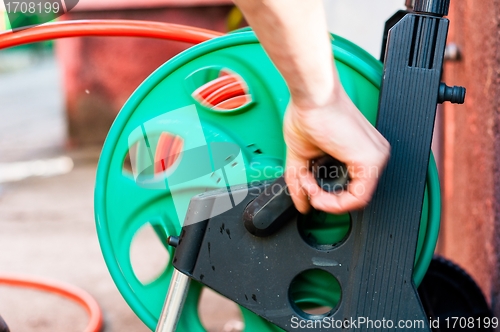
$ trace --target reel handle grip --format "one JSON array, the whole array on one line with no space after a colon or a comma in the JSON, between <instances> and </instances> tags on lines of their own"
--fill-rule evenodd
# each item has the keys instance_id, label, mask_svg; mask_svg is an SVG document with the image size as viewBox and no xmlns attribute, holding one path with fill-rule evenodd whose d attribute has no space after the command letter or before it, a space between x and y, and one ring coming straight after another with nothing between
<instances>
[{"instance_id":1,"label":"reel handle grip","mask_svg":"<svg viewBox=\"0 0 500 332\"><path fill-rule=\"evenodd\" d=\"M327 192L334 193L338 193L346 190L350 180L350 178L347 166L342 162L329 155L325 155L312 161L312 165L311 170L319 187Z\"/></svg>"},{"instance_id":2,"label":"reel handle grip","mask_svg":"<svg viewBox=\"0 0 500 332\"><path fill-rule=\"evenodd\" d=\"M246 229L252 234L259 237L265 237L274 233L278 230L289 220L295 216L298 212L295 207L289 192L288 187L283 176L282 176L266 187L262 193L245 208L243 215L243 219ZM349 177L347 168L345 164L330 156L326 155L312 161L312 165L311 170L320 188L328 192L336 193L345 189L349 181Z\"/></svg>"}]
</instances>

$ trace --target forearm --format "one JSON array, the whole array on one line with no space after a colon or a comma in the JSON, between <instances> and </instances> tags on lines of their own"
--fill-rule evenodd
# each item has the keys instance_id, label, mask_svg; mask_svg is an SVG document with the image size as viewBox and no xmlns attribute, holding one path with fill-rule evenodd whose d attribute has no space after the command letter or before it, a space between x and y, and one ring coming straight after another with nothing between
<instances>
[{"instance_id":1,"label":"forearm","mask_svg":"<svg viewBox=\"0 0 500 332\"><path fill-rule=\"evenodd\" d=\"M234 0L245 16L259 38L266 51L285 79L288 85L295 104L305 108L312 108L326 104L339 84L333 63L331 48L322 1L318 0Z\"/></svg>"}]
</instances>

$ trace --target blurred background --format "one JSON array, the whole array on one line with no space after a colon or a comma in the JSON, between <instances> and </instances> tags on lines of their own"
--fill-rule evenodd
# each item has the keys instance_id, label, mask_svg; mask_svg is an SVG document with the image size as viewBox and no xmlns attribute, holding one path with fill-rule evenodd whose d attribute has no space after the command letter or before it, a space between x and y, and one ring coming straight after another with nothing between
<instances>
[{"instance_id":1,"label":"blurred background","mask_svg":"<svg viewBox=\"0 0 500 332\"><path fill-rule=\"evenodd\" d=\"M93 209L93 193L96 167L101 147L111 123L127 99L141 82L160 65L190 45L183 43L136 38L107 37L65 39L0 51L0 272L19 273L53 278L79 286L95 297L104 310L106 331L144 331L148 330L129 308L118 292L104 263L95 232ZM437 251L462 266L478 283L495 310L496 317L500 316L500 277L500 88L500 15L494 1L452 0L449 44L455 45L457 52L445 65L445 78L448 85L462 85L468 87L467 104L460 106L448 104L439 109L434 146L441 178L444 204L442 227ZM124 19L147 20L184 24L225 32L231 27L232 2L224 0L80 0L77 6L58 20L91 19ZM0 313L14 331L81 331L87 322L85 312L71 303L55 296L0 286ZM351 40L379 59L384 22L397 10L404 8L404 0L324 0L330 31ZM240 329L238 310L235 305L208 291L202 298L200 309L203 322L209 331L235 331ZM131 249L134 269L145 277L156 274L164 260L158 240L152 232L138 235ZM0 30L8 29L3 12L0 16Z\"/></svg>"}]
</instances>

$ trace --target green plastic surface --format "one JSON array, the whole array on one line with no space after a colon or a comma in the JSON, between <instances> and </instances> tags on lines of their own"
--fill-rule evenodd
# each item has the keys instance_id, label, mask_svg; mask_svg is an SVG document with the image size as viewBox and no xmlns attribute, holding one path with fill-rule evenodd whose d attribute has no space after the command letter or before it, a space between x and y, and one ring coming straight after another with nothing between
<instances>
[{"instance_id":1,"label":"green plastic surface","mask_svg":"<svg viewBox=\"0 0 500 332\"><path fill-rule=\"evenodd\" d=\"M195 105L204 130L207 143L224 141L239 144L248 170L248 177L254 180L271 178L281 175L285 160L285 146L282 133L282 120L290 96L286 84L259 44L253 32L237 32L195 46L180 54L157 69L133 94L115 120L104 145L98 167L95 194L95 213L98 235L105 261L118 288L130 306L149 328L154 331L165 297L173 269L171 263L157 279L146 285L142 284L135 275L130 262L130 247L133 237L144 224L151 223L164 243L168 235L177 235L181 228L181 222L177 216L169 189L150 189L137 185L133 177L122 169L129 147L128 139L132 132L151 119L186 106ZM352 100L373 125L376 121L379 91L383 68L380 62L358 47L342 38L335 36L332 42L337 66L342 83ZM202 68L226 68L240 75L247 83L253 99L252 103L240 111L225 113L216 112L196 103L186 86L191 75ZM435 248L440 222L440 194L436 165L431 157L415 263L414 282L418 285L426 272ZM323 241L339 242L349 229L349 217L332 215L313 219L307 231ZM193 283L177 331L204 331L197 312L199 296L202 286ZM242 308L246 331L271 331L280 329ZM317 286L304 287L300 301L320 305L324 302ZM255 145L261 150L261 154L254 154ZM321 285L321 280L316 280L310 284ZM189 200L189 187L185 200ZM165 246L171 254L172 249Z\"/></svg>"}]
</instances>

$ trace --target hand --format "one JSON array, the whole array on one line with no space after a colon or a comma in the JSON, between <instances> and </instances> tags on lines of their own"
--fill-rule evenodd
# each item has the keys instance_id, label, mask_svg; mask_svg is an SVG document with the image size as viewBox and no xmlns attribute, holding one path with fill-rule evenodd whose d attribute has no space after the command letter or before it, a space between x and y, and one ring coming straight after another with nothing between
<instances>
[{"instance_id":1,"label":"hand","mask_svg":"<svg viewBox=\"0 0 500 332\"><path fill-rule=\"evenodd\" d=\"M376 187L379 178L390 156L390 146L386 139L375 129L355 106L338 82L339 87L323 105L306 106L300 105L292 100L285 114L284 127L284 134L287 145L287 161L285 177L296 208L302 213L307 213L312 205L316 209L335 214L339 214L362 208L368 204ZM351 180L346 190L339 193L329 193L322 190L317 184L309 168L311 160L323 155L328 154L346 164Z\"/></svg>"}]
</instances>

